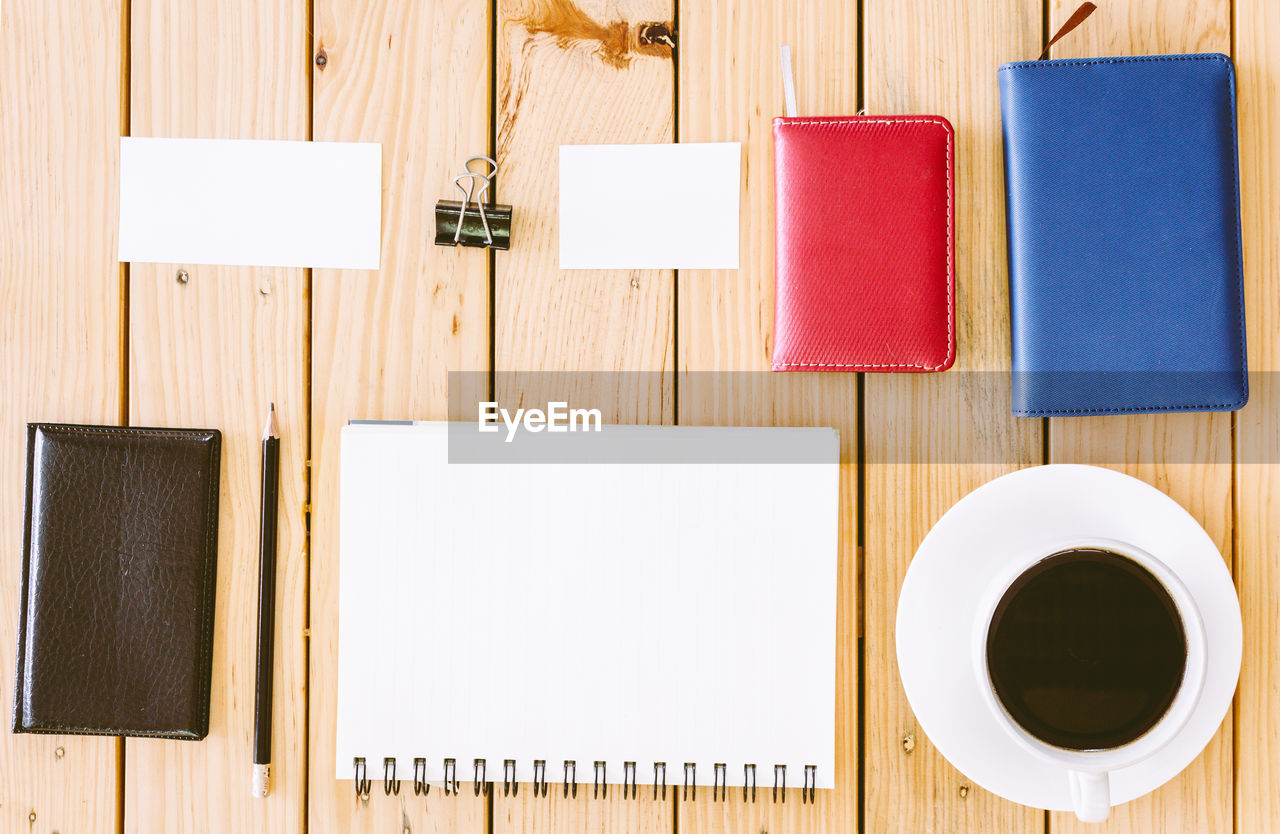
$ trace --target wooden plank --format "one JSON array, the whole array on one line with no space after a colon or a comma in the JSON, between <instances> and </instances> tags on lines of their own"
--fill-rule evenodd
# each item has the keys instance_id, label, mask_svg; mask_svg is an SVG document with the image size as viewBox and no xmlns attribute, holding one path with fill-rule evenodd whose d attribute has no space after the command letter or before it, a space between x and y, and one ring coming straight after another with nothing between
<instances>
[{"instance_id":1,"label":"wooden plank","mask_svg":"<svg viewBox=\"0 0 1280 834\"><path fill-rule=\"evenodd\" d=\"M0 143L6 171L0 193L0 226L5 230L0 252L0 474L6 487L0 515L0 655L0 699L6 715L14 701L13 674L21 579L23 512L21 487L25 473L27 421L54 421L116 424L123 418L122 271L116 260L117 137L123 130L125 4L116 0L88 4L66 0L8 0L0 13L0 95ZM0 831L115 831L119 812L118 739L75 736L14 735L5 728L0 743Z\"/></svg>"},{"instance_id":2,"label":"wooden plank","mask_svg":"<svg viewBox=\"0 0 1280 834\"><path fill-rule=\"evenodd\" d=\"M673 321L672 272L660 270L566 271L558 270L558 148L560 144L670 142L674 136L671 47L661 43L639 44L641 28L652 22L673 29L671 0L594 0L577 4L569 0L500 0L497 45L497 158L503 170L497 181L501 200L515 205L512 251L496 255L494 299L496 393L500 400L544 399L554 392L602 409L607 420L630 422L668 422L672 419ZM619 184L619 201L632 189L661 188L660 180Z\"/></svg>"},{"instance_id":3,"label":"wooden plank","mask_svg":"<svg viewBox=\"0 0 1280 834\"><path fill-rule=\"evenodd\" d=\"M1205 527L1230 564L1232 541L1232 414L1222 413L1069 418L1050 419L1050 458L1052 462L1095 463L1118 469L1155 485L1186 507ZM1216 51L1230 52L1230 0L1194 0L1176 5L1149 0L1108 0L1091 19L1053 48L1053 58ZM1232 724L1230 715L1204 753L1180 775L1150 795L1116 808L1105 826L1084 825L1071 813L1052 814L1050 827L1053 832L1138 831L1184 832L1229 831L1232 825ZM1072 0L1055 0L1050 7L1050 30L1055 31L1079 5Z\"/></svg>"},{"instance_id":4,"label":"wooden plank","mask_svg":"<svg viewBox=\"0 0 1280 834\"><path fill-rule=\"evenodd\" d=\"M648 23L674 28L671 0L499 0L497 30L497 159L501 166L498 195L515 209L511 251L495 255L495 398L507 407L567 399L574 407L600 408L607 421L634 423L671 422L673 415L673 278L669 270L559 271L557 227L559 144L665 142L673 140L673 64L670 46L660 43L640 44L640 31ZM668 831L672 825L671 800L625 799L615 790L606 798L563 798L558 779L563 763L548 761L551 790L544 799L523 788L516 797L493 796L494 832ZM661 188L660 175L653 180L618 184L618 200L625 200L630 189ZM589 765L578 762L580 778L589 779Z\"/></svg>"},{"instance_id":5,"label":"wooden plank","mask_svg":"<svg viewBox=\"0 0 1280 834\"><path fill-rule=\"evenodd\" d=\"M175 281L176 265L136 265L131 268L129 305L130 421L134 424L213 427L223 431L221 494L210 734L200 743L143 739L126 742L125 825L126 831L297 830L302 826L305 796L306 624L306 453L308 441L306 367L307 281L303 270L187 266L189 282ZM134 0L132 12L131 132L137 136L303 139L307 138L306 4L298 0L261 3L250 0ZM279 410L282 438L272 792L265 801L250 797L255 668L260 489L260 437L270 401Z\"/></svg>"},{"instance_id":6,"label":"wooden plank","mask_svg":"<svg viewBox=\"0 0 1280 834\"><path fill-rule=\"evenodd\" d=\"M864 30L865 103L869 113L921 113L947 116L956 130L956 191L957 360L952 370L939 375L867 375L865 387L865 558L866 590L865 823L867 831L1038 832L1043 826L1043 813L1005 801L978 788L941 758L917 724L903 693L897 667L894 632L900 582L917 545L940 515L968 492L1000 474L1041 460L1039 421L1013 419L1008 406L1009 341L1002 154L996 69L1003 61L1033 57L1039 50L1042 8L1038 0L939 5L931 0L866 0Z\"/></svg>"},{"instance_id":7,"label":"wooden plank","mask_svg":"<svg viewBox=\"0 0 1280 834\"><path fill-rule=\"evenodd\" d=\"M1280 133L1280 94L1275 83L1280 74L1280 53L1273 47L1280 34L1280 5L1268 0L1235 0L1234 55L1238 74L1243 232L1248 351L1251 374L1251 402L1237 416L1235 554L1235 572L1244 621L1244 655L1235 713L1235 830L1241 832L1280 830L1280 710L1275 693L1280 689L1280 660L1274 646L1280 627L1276 590L1280 581L1280 453L1280 386L1275 382L1280 365L1280 340L1275 323L1280 319L1280 152L1275 139Z\"/></svg>"},{"instance_id":8,"label":"wooden plank","mask_svg":"<svg viewBox=\"0 0 1280 834\"><path fill-rule=\"evenodd\" d=\"M489 257L480 250L434 246L434 202L453 191L452 179L468 156L488 151L490 130L490 4L459 0L426 3L395 0L316 0L313 55L325 57L314 71L314 135L317 140L376 141L383 143L382 268L378 273L320 270L314 273L312 371L313 421L310 773L310 832L428 831L484 832L486 803L466 790L458 797L446 796L437 784L425 798L412 794L412 762L397 762L403 783L399 796L384 796L381 763L370 763L374 794L366 804L355 801L352 782L335 780L334 752L337 702L339 436L348 419L445 419L448 415L448 371L476 371L487 377L489 350Z\"/></svg>"},{"instance_id":9,"label":"wooden plank","mask_svg":"<svg viewBox=\"0 0 1280 834\"><path fill-rule=\"evenodd\" d=\"M725 1L680 5L679 125L681 141L743 141L740 269L736 271L682 270L679 274L679 421L683 424L833 426L841 432L842 464L837 617L836 738L836 790L818 792L816 805L802 804L797 788L803 774L789 774L786 804L771 802L773 769L759 762L757 802L744 804L740 788L734 787L723 802L713 798L704 773L696 801L677 802L677 830L751 832L763 830L847 832L858 826L858 697L859 623L857 585L857 376L853 374L775 374L769 371L773 323L773 179L772 118L783 111L778 46L793 45L800 112L809 115L840 115L857 111L857 9L853 3L831 0L799 5L779 0L744 5ZM729 773L729 784L740 785L743 775Z\"/></svg>"}]
</instances>

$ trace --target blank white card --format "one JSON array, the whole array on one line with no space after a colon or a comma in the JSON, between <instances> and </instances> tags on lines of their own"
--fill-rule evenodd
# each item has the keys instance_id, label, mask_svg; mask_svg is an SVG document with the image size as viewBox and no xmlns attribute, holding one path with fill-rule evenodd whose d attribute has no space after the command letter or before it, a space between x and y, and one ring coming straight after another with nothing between
<instances>
[{"instance_id":1,"label":"blank white card","mask_svg":"<svg viewBox=\"0 0 1280 834\"><path fill-rule=\"evenodd\" d=\"M562 269L695 269L737 269L739 265L739 229L741 162L741 143L683 143L620 145L568 145L560 147L559 194L559 264Z\"/></svg>"},{"instance_id":2,"label":"blank white card","mask_svg":"<svg viewBox=\"0 0 1280 834\"><path fill-rule=\"evenodd\" d=\"M381 226L381 145L372 143L147 138L121 137L119 260L135 262L367 269L378 269Z\"/></svg>"},{"instance_id":3,"label":"blank white card","mask_svg":"<svg viewBox=\"0 0 1280 834\"><path fill-rule=\"evenodd\" d=\"M742 785L745 765L755 765L759 787L772 787L775 765L787 766L787 785L801 787L806 766L814 766L817 788L834 785L835 629L839 483L838 438L833 429L774 428L611 427L642 460L661 461L670 440L706 446L767 443L805 462L500 464L449 463L448 423L353 424L343 429L341 455L339 677L335 775L352 780L356 756L364 758L370 779L381 779L384 759L394 758L401 778L413 778L415 759L424 759L428 782L443 781L445 758L456 759L457 779L470 783L477 759L485 760L487 778L502 780L504 761L514 759L517 781L534 781L534 760L546 761L546 779L559 785L566 761L576 762L577 782L592 785L599 761L607 783L622 783L625 763L634 762L641 786L652 782L655 762L665 762L667 782L682 785L685 762L695 765L698 784L711 786L717 762L727 766L728 785Z\"/></svg>"}]
</instances>

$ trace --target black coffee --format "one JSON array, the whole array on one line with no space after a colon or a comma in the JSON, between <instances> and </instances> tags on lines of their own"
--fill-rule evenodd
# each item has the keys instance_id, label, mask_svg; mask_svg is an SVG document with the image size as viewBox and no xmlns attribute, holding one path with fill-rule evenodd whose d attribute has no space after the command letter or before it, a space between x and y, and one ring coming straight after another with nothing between
<instances>
[{"instance_id":1,"label":"black coffee","mask_svg":"<svg viewBox=\"0 0 1280 834\"><path fill-rule=\"evenodd\" d=\"M988 669L995 693L1013 719L1031 735L1051 745L1074 750L1095 750L1117 747L1138 738L1161 719L1181 686L1186 660L1186 638L1180 616L1167 591L1146 569L1124 556L1102 549L1074 549L1051 555L1024 572L1005 593L996 607L987 638Z\"/></svg>"}]
</instances>

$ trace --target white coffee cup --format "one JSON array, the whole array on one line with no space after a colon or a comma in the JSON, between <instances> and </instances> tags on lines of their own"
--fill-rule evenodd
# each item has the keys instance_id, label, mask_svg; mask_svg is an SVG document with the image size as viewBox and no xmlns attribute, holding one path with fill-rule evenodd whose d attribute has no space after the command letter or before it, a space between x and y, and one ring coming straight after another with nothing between
<instances>
[{"instance_id":1,"label":"white coffee cup","mask_svg":"<svg viewBox=\"0 0 1280 834\"><path fill-rule=\"evenodd\" d=\"M1182 730L1195 708L1204 687L1207 665L1205 627L1195 600L1178 577L1154 556L1135 546L1113 540L1095 539L1066 541L1033 553L993 581L973 626L975 668L981 696L1001 727L1023 748L1046 761L1059 766L1068 782L1075 813L1082 822L1101 822L1109 817L1111 806L1109 774L1156 755ZM1118 747L1083 751L1057 747L1035 737L1017 723L1001 703L991 681L987 655L988 635L995 610L1007 590L1030 568L1053 554L1080 549L1106 550L1127 558L1148 571L1163 587L1172 600L1182 623L1186 644L1186 660L1180 685L1165 713L1144 734Z\"/></svg>"}]
</instances>

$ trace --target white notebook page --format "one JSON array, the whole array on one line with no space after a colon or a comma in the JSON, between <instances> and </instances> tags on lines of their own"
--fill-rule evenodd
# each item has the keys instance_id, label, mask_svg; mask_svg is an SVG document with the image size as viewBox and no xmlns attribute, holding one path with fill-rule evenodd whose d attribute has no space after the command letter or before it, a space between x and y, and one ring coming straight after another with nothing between
<instances>
[{"instance_id":1,"label":"white notebook page","mask_svg":"<svg viewBox=\"0 0 1280 834\"><path fill-rule=\"evenodd\" d=\"M341 458L339 660L336 778L353 779L353 758L365 757L370 779L382 779L384 757L396 758L399 779L413 779L415 757L425 758L428 782L442 782L445 757L456 758L459 782L471 783L474 759L485 759L488 780L502 781L504 760L515 759L518 782L534 781L533 761L545 759L547 782L560 785L566 759L575 761L579 786L593 784L593 762L604 760L607 783L622 783L625 762L635 762L639 786L652 785L655 762L665 762L667 784L681 785L685 762L695 763L698 786L711 786L716 763L725 763L728 785L741 786L745 764L755 764L758 787L772 788L775 764L787 765L787 786L801 787L806 764L816 766L816 787L829 788L834 782L835 630L839 483L837 434L831 429L604 427L660 450L665 442L738 443L760 439L824 463L448 464L447 423L353 424L343 429Z\"/></svg>"}]
</instances>

